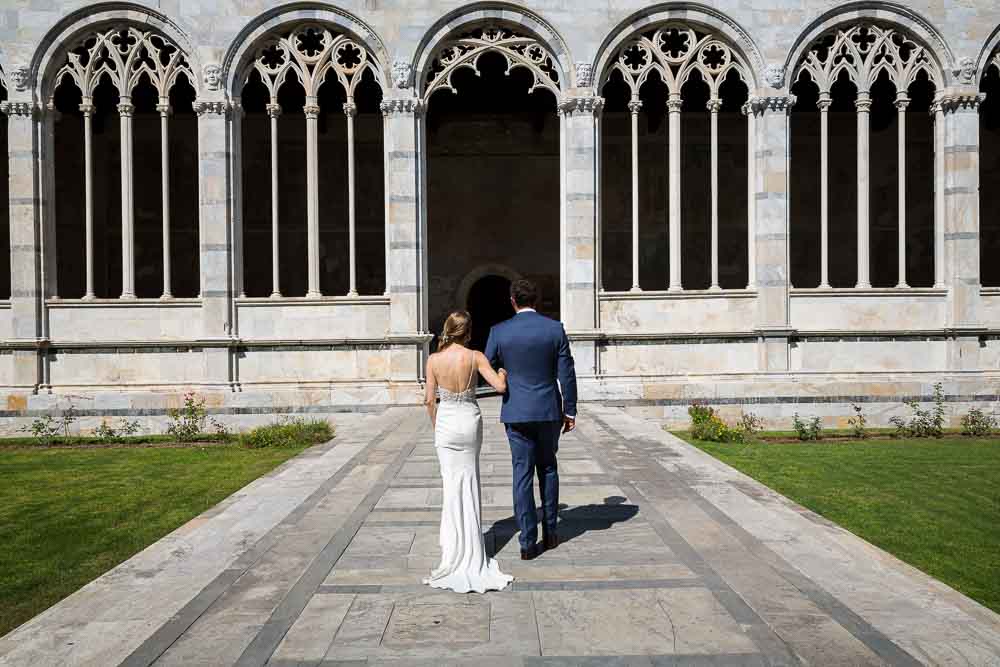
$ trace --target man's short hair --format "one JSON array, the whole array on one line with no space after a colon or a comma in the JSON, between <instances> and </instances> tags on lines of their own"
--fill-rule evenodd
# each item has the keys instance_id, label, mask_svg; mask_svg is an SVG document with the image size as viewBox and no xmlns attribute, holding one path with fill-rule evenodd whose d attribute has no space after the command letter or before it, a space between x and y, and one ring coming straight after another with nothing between
<instances>
[{"instance_id":1,"label":"man's short hair","mask_svg":"<svg viewBox=\"0 0 1000 667\"><path fill-rule=\"evenodd\" d=\"M538 297L538 292L534 283L526 279L519 279L511 282L510 295L519 308L535 307Z\"/></svg>"}]
</instances>

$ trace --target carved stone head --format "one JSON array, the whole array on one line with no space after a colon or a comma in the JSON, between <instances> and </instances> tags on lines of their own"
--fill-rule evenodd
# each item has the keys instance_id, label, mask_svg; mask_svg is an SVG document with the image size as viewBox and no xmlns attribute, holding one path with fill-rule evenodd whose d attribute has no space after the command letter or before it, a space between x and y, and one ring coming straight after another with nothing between
<instances>
[{"instance_id":1,"label":"carved stone head","mask_svg":"<svg viewBox=\"0 0 1000 667\"><path fill-rule=\"evenodd\" d=\"M784 82L784 68L777 64L773 63L766 65L762 73L762 76L765 82L772 88L781 88Z\"/></svg>"},{"instance_id":2,"label":"carved stone head","mask_svg":"<svg viewBox=\"0 0 1000 667\"><path fill-rule=\"evenodd\" d=\"M219 89L221 84L221 69L218 65L210 64L205 67L204 72L204 81L208 90L214 91Z\"/></svg>"},{"instance_id":3,"label":"carved stone head","mask_svg":"<svg viewBox=\"0 0 1000 667\"><path fill-rule=\"evenodd\" d=\"M29 70L27 66L23 65L18 65L11 72L11 81L17 91L23 91L27 89L29 85Z\"/></svg>"},{"instance_id":4,"label":"carved stone head","mask_svg":"<svg viewBox=\"0 0 1000 667\"><path fill-rule=\"evenodd\" d=\"M974 83L976 71L975 64L972 58L967 56L958 59L956 66L953 70L953 74L961 83L968 84Z\"/></svg>"},{"instance_id":5,"label":"carved stone head","mask_svg":"<svg viewBox=\"0 0 1000 667\"><path fill-rule=\"evenodd\" d=\"M408 61L398 60L392 64L392 76L395 87L400 89L404 89L410 87L410 79L412 72L412 66Z\"/></svg>"}]
</instances>

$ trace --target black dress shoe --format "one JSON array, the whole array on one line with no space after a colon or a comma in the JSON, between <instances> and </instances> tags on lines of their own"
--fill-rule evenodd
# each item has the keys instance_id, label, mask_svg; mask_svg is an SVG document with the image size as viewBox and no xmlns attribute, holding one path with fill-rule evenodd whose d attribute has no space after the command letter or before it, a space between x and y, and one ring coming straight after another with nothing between
<instances>
[{"instance_id":1,"label":"black dress shoe","mask_svg":"<svg viewBox=\"0 0 1000 667\"><path fill-rule=\"evenodd\" d=\"M522 548L520 552L520 556L521 560L531 560L538 556L537 546L533 545L527 549Z\"/></svg>"},{"instance_id":2,"label":"black dress shoe","mask_svg":"<svg viewBox=\"0 0 1000 667\"><path fill-rule=\"evenodd\" d=\"M557 547L559 542L557 534L553 532L554 533L548 534L544 534L543 539L544 546L546 550L551 550Z\"/></svg>"}]
</instances>

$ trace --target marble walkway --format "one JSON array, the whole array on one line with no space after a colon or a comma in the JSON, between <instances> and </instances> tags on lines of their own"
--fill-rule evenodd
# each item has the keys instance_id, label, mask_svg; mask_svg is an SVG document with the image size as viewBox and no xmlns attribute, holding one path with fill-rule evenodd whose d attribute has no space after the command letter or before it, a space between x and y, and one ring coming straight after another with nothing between
<instances>
[{"instance_id":1,"label":"marble walkway","mask_svg":"<svg viewBox=\"0 0 1000 667\"><path fill-rule=\"evenodd\" d=\"M563 545L531 562L520 562L511 508L509 455L494 400L483 401L486 431L482 461L484 518L490 546L517 582L504 593L462 595L430 590L419 582L436 563L440 492L430 427L421 410L396 408L368 416L345 416L334 441L306 453L259 480L0 640L0 665L340 665L357 664L596 665L1000 665L1000 617L644 421L615 408L591 405L582 410L580 428L562 441L560 456Z\"/></svg>"}]
</instances>

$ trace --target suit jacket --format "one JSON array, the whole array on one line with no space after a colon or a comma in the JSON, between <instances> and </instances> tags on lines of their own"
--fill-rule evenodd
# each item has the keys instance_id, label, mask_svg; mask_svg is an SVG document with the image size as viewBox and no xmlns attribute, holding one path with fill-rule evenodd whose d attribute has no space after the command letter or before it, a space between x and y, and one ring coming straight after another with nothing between
<instances>
[{"instance_id":1,"label":"suit jacket","mask_svg":"<svg viewBox=\"0 0 1000 667\"><path fill-rule=\"evenodd\" d=\"M507 383L508 388L502 399L501 422L506 423L561 421L564 414L576 416L577 389L574 363L563 324L532 311L523 311L491 328L485 353L494 369L505 368L508 373Z\"/></svg>"}]
</instances>

